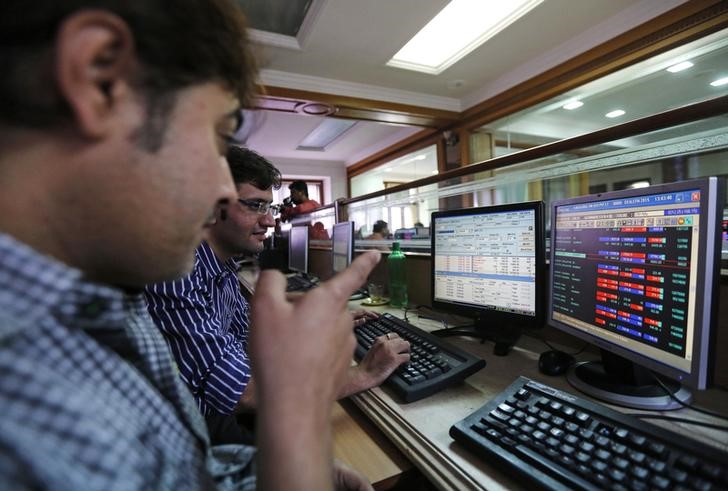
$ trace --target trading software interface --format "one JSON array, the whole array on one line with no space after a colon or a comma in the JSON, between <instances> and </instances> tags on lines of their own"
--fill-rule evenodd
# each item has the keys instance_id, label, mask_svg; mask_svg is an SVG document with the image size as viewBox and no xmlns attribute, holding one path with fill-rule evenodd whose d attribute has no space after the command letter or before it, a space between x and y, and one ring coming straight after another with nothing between
<instances>
[{"instance_id":1,"label":"trading software interface","mask_svg":"<svg viewBox=\"0 0 728 491\"><path fill-rule=\"evenodd\" d=\"M551 229L555 236L552 295L554 319L614 342L685 371L689 370L695 306L694 289L696 284L700 202L700 190L693 190L559 206L556 210L555 226Z\"/></svg>"},{"instance_id":2,"label":"trading software interface","mask_svg":"<svg viewBox=\"0 0 728 491\"><path fill-rule=\"evenodd\" d=\"M435 224L435 253L434 294L435 300L480 306L484 308L520 314L535 316L536 290L536 238L534 209L438 218Z\"/></svg>"}]
</instances>

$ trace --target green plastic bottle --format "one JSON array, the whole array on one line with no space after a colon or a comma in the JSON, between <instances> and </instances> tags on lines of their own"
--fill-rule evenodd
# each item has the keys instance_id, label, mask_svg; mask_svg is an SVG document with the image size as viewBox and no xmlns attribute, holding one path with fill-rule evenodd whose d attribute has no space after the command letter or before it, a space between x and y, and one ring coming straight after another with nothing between
<instances>
[{"instance_id":1,"label":"green plastic bottle","mask_svg":"<svg viewBox=\"0 0 728 491\"><path fill-rule=\"evenodd\" d=\"M400 243L395 241L392 245L392 250L387 260L389 279L390 306L403 308L407 306L408 300L406 274L406 258L400 249Z\"/></svg>"}]
</instances>

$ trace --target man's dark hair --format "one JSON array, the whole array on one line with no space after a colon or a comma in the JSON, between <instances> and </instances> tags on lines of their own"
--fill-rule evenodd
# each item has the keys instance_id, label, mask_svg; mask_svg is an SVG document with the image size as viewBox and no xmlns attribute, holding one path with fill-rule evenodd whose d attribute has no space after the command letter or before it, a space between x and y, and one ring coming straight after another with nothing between
<instances>
[{"instance_id":1,"label":"man's dark hair","mask_svg":"<svg viewBox=\"0 0 728 491\"><path fill-rule=\"evenodd\" d=\"M387 227L388 226L387 222L386 222L382 220L377 220L373 226L373 233L380 233L384 231Z\"/></svg>"},{"instance_id":2,"label":"man's dark hair","mask_svg":"<svg viewBox=\"0 0 728 491\"><path fill-rule=\"evenodd\" d=\"M246 32L246 22L239 7L231 0L177 0L173 2L158 0L35 0L29 4L26 0L1 0L0 5L0 64L3 68L3 75L0 79L0 123L30 127L46 127L67 121L71 113L58 88L50 83L55 58L54 43L58 29L65 18L82 9L103 9L115 14L126 22L134 37L136 54L141 66L139 78L130 82L145 95L148 112L146 126L138 133L142 146L152 151L160 148L168 115L176 103L175 94L180 89L209 81L218 81L236 95L243 107L250 105L255 92L256 67Z\"/></svg>"},{"instance_id":3,"label":"man's dark hair","mask_svg":"<svg viewBox=\"0 0 728 491\"><path fill-rule=\"evenodd\" d=\"M296 180L291 183L288 187L288 189L292 191L294 190L302 192L304 193L307 198L309 196L308 191L308 187L305 181L301 180Z\"/></svg>"},{"instance_id":4,"label":"man's dark hair","mask_svg":"<svg viewBox=\"0 0 728 491\"><path fill-rule=\"evenodd\" d=\"M236 146L229 146L226 156L234 183L237 185L248 183L253 185L259 189L264 190L271 188L278 189L281 184L281 175L278 169L272 165L269 161L257 153L247 148Z\"/></svg>"}]
</instances>

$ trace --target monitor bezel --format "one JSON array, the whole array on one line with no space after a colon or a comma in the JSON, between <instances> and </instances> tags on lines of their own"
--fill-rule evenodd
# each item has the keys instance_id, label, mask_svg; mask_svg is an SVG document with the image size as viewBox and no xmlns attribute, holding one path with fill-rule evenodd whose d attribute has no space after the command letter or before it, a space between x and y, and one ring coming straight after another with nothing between
<instances>
[{"instance_id":1,"label":"monitor bezel","mask_svg":"<svg viewBox=\"0 0 728 491\"><path fill-rule=\"evenodd\" d=\"M711 351L715 343L717 297L719 281L720 247L720 222L724 201L725 184L722 178L711 177L658 185L637 189L614 191L553 201L551 205L550 265L554 265L555 219L558 207L591 202L683 191L690 189L699 189L701 193L700 210L707 210L706 219L701 220L698 233L701 246L698 252L698 272L697 285L705 285L702 295L696 303L696 316L695 323L696 333L689 373L663 363L554 319L553 294L554 268L549 266L548 281L548 307L546 321L548 325L567 333L643 367L654 371L694 389L705 389L710 381L714 357Z\"/></svg>"},{"instance_id":2,"label":"monitor bezel","mask_svg":"<svg viewBox=\"0 0 728 491\"><path fill-rule=\"evenodd\" d=\"M331 255L332 274L336 274L337 272L334 268L336 255L334 251L334 245L337 237L344 235L344 236L348 237L349 245L347 249L347 267L350 265L353 259L354 251L354 229L355 229L353 221L347 221L345 222L340 222L333 225L332 232Z\"/></svg>"},{"instance_id":3,"label":"monitor bezel","mask_svg":"<svg viewBox=\"0 0 728 491\"><path fill-rule=\"evenodd\" d=\"M309 239L309 229L307 224L302 225L296 225L292 226L289 232L288 243L289 247L288 252L288 270L296 272L306 274L308 273L308 261ZM302 230L302 235L305 235L304 259L305 267L302 269L292 267L291 263L292 251L294 247L292 237L295 229L297 231Z\"/></svg>"},{"instance_id":4,"label":"monitor bezel","mask_svg":"<svg viewBox=\"0 0 728 491\"><path fill-rule=\"evenodd\" d=\"M519 328L534 329L543 327L545 299L545 249L544 226L544 203L539 200L526 202L439 211L432 212L430 226L431 265L430 274L430 300L434 309L483 320L493 324L512 325ZM435 299L435 283L436 225L438 219L462 216L489 214L513 211L529 211L534 210L534 219L536 239L535 257L536 269L535 291L536 297L534 316L485 308L476 305L439 300Z\"/></svg>"}]
</instances>

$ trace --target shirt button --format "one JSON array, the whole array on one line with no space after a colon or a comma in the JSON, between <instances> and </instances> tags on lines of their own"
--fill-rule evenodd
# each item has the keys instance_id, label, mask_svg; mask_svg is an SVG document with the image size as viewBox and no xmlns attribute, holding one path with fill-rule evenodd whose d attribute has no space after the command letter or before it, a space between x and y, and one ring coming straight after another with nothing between
<instances>
[{"instance_id":1,"label":"shirt button","mask_svg":"<svg viewBox=\"0 0 728 491\"><path fill-rule=\"evenodd\" d=\"M81 307L81 314L85 317L91 319L95 319L99 317L104 311L106 306L106 302L99 299L95 299L90 301Z\"/></svg>"}]
</instances>

